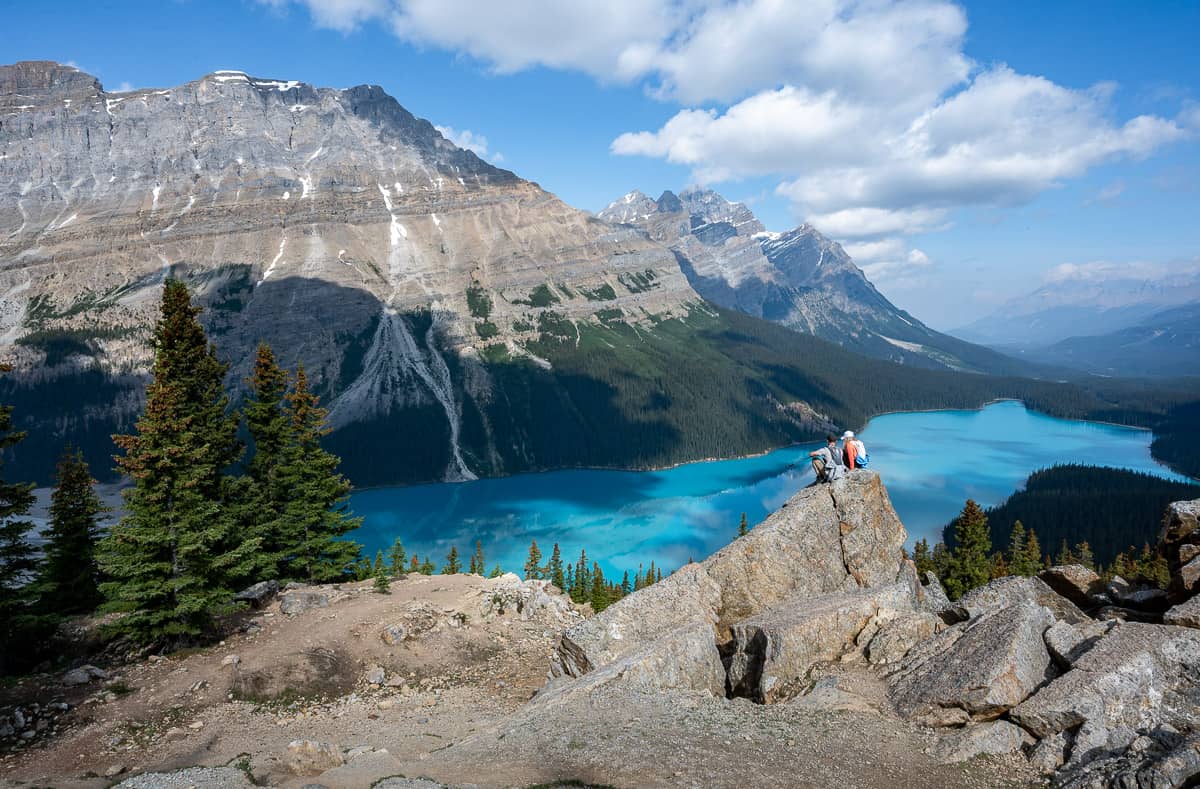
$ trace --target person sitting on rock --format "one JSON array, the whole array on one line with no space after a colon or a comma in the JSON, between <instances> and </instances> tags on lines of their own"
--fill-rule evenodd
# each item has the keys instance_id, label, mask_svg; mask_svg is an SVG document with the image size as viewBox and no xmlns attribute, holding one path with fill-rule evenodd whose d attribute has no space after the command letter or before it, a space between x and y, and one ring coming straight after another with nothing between
<instances>
[{"instance_id":1,"label":"person sitting on rock","mask_svg":"<svg viewBox=\"0 0 1200 789\"><path fill-rule=\"evenodd\" d=\"M847 430L841 437L843 448L842 452L844 465L849 470L854 470L857 466L856 462L858 451L858 446L856 441L854 432Z\"/></svg>"},{"instance_id":2,"label":"person sitting on rock","mask_svg":"<svg viewBox=\"0 0 1200 789\"><path fill-rule=\"evenodd\" d=\"M818 482L831 482L841 477L845 471L842 454L837 447L837 438L830 433L827 437L827 445L808 454L812 460L812 465Z\"/></svg>"}]
</instances>

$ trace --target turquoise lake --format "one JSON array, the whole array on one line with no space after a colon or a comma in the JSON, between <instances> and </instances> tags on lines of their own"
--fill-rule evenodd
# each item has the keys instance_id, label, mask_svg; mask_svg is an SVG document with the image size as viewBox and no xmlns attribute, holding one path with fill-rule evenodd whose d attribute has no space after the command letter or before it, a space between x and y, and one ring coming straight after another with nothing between
<instances>
[{"instance_id":1,"label":"turquoise lake","mask_svg":"<svg viewBox=\"0 0 1200 789\"><path fill-rule=\"evenodd\" d=\"M440 569L451 544L457 546L464 562L480 539L488 565L520 573L531 541L535 539L547 559L555 542L572 561L582 548L610 574L653 562L667 571L716 551L735 537L741 512L755 525L814 478L806 454L817 445L784 448L759 457L694 463L659 471L568 470L458 483L369 489L354 493L350 505L365 523L354 535L372 555L400 536L408 550L431 556ZM1186 481L1152 459L1149 449L1151 432L1095 423L1057 419L1027 409L1019 402L1005 401L974 411L904 412L876 417L861 434L870 456L870 467L880 473L912 542L923 537L933 543L940 539L940 530L971 497L984 506L997 504L1014 492L1033 471L1060 463L1080 463L1132 469Z\"/></svg>"}]
</instances>

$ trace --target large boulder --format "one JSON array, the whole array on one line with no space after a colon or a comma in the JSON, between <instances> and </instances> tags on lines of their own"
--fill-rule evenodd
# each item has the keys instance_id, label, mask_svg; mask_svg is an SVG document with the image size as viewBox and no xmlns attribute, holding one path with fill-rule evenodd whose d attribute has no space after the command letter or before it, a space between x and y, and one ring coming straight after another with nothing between
<instances>
[{"instance_id":1,"label":"large boulder","mask_svg":"<svg viewBox=\"0 0 1200 789\"><path fill-rule=\"evenodd\" d=\"M1193 629L1128 622L1120 624L1074 662L1073 669L1057 678L1011 711L1009 717L1040 738L1085 725L1098 742L1102 738L1109 749L1131 742L1135 731L1165 724L1189 728L1200 723L1200 632Z\"/></svg>"},{"instance_id":2,"label":"large boulder","mask_svg":"<svg viewBox=\"0 0 1200 789\"><path fill-rule=\"evenodd\" d=\"M1048 568L1039 573L1038 577L1055 592L1083 609L1094 607L1096 603L1095 597L1105 592L1104 582L1096 572L1081 565L1060 565Z\"/></svg>"},{"instance_id":3,"label":"large boulder","mask_svg":"<svg viewBox=\"0 0 1200 789\"><path fill-rule=\"evenodd\" d=\"M284 594L280 601L280 612L286 615L293 616L315 608L323 608L328 606L329 602L328 596L320 592L308 591L291 591Z\"/></svg>"},{"instance_id":4,"label":"large boulder","mask_svg":"<svg viewBox=\"0 0 1200 789\"><path fill-rule=\"evenodd\" d=\"M994 719L1023 701L1056 673L1042 636L1055 619L1046 608L1027 602L988 609L977 618L950 627L913 649L890 678L892 699L901 715L927 725L958 725L969 721Z\"/></svg>"},{"instance_id":5,"label":"large boulder","mask_svg":"<svg viewBox=\"0 0 1200 789\"><path fill-rule=\"evenodd\" d=\"M1189 600L1172 607L1164 614L1163 619L1164 624L1195 628L1200 629L1200 595Z\"/></svg>"},{"instance_id":6,"label":"large boulder","mask_svg":"<svg viewBox=\"0 0 1200 789\"><path fill-rule=\"evenodd\" d=\"M1006 721L998 720L967 727L948 735L943 736L933 748L931 754L937 760L944 763L959 763L968 761L982 755L1002 755L1020 751L1024 746L1033 744L1034 740L1029 734L1019 727Z\"/></svg>"},{"instance_id":7,"label":"large boulder","mask_svg":"<svg viewBox=\"0 0 1200 789\"><path fill-rule=\"evenodd\" d=\"M1200 562L1196 562L1200 554L1200 499L1189 501L1174 502L1168 506L1159 538L1159 547L1165 554L1171 575L1171 593L1176 600L1183 600L1200 591ZM1183 571L1186 566L1191 568L1185 575Z\"/></svg>"},{"instance_id":8,"label":"large boulder","mask_svg":"<svg viewBox=\"0 0 1200 789\"><path fill-rule=\"evenodd\" d=\"M550 684L536 697L535 705L568 704L581 697L590 697L599 692L619 688L624 691L644 693L670 689L679 690L706 691L715 696L725 696L726 675L711 624L704 622L694 622L671 631L639 649L624 654L577 679L566 679Z\"/></svg>"},{"instance_id":9,"label":"large boulder","mask_svg":"<svg viewBox=\"0 0 1200 789\"><path fill-rule=\"evenodd\" d=\"M958 601L958 605L973 619L989 609L1023 603L1028 603L1049 609L1056 619L1076 625L1090 620L1074 603L1053 591L1046 583L1039 579L1019 576L1008 576L991 582L984 586L971 590Z\"/></svg>"},{"instance_id":10,"label":"large boulder","mask_svg":"<svg viewBox=\"0 0 1200 789\"><path fill-rule=\"evenodd\" d=\"M235 594L233 598L235 602L245 602L255 609L260 609L266 606L279 592L280 586L277 580L268 580L256 583Z\"/></svg>"},{"instance_id":11,"label":"large boulder","mask_svg":"<svg viewBox=\"0 0 1200 789\"><path fill-rule=\"evenodd\" d=\"M733 649L728 671L729 684L733 694L768 703L790 698L807 689L809 672L817 663L835 660L855 647L857 638L867 625L884 610L890 620L896 611L915 614L915 602L907 583L879 589L832 593L814 598L804 595L795 597L772 609L734 624L731 629Z\"/></svg>"},{"instance_id":12,"label":"large boulder","mask_svg":"<svg viewBox=\"0 0 1200 789\"><path fill-rule=\"evenodd\" d=\"M298 775L315 774L340 766L345 762L341 749L337 746L329 743L312 740L298 740L289 741L282 760L287 769Z\"/></svg>"},{"instance_id":13,"label":"large boulder","mask_svg":"<svg viewBox=\"0 0 1200 789\"><path fill-rule=\"evenodd\" d=\"M876 473L861 469L830 485L815 485L801 491L758 526L701 563L689 565L661 581L635 593L564 632L551 674L577 676L643 647L662 635L696 621L715 626L722 640L728 639L730 625L773 607L798 594L814 595L894 584L900 573L905 532Z\"/></svg>"}]
</instances>

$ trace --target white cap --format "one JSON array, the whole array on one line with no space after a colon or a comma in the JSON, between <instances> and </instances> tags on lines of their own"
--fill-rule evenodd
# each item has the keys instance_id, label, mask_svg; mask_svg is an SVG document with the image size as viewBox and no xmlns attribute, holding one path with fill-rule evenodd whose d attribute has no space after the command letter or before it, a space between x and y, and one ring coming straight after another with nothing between
<instances>
[{"instance_id":1,"label":"white cap","mask_svg":"<svg viewBox=\"0 0 1200 789\"><path fill-rule=\"evenodd\" d=\"M854 439L855 435L853 431L848 430L844 432L841 438L844 440Z\"/></svg>"}]
</instances>

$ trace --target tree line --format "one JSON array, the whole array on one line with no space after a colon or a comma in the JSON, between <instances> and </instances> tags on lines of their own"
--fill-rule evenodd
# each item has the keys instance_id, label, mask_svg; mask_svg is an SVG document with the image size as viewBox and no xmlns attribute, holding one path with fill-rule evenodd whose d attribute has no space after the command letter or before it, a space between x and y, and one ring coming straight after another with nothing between
<instances>
[{"instance_id":1,"label":"tree line","mask_svg":"<svg viewBox=\"0 0 1200 789\"><path fill-rule=\"evenodd\" d=\"M160 316L152 336L154 361L144 409L131 434L114 436L117 469L133 482L124 494L126 514L102 537L99 523L104 511L88 467L78 450L68 448L59 461L44 554L41 558L29 539L33 524L26 517L33 502L31 483L0 483L0 609L4 623L0 651L9 656L23 640L43 641L63 617L97 610L119 613L107 629L141 644L178 642L210 633L217 615L232 610L234 589L264 578L322 582L352 576L361 547L341 537L361 524L347 510L350 482L336 470L340 460L320 447L328 414L311 390L302 364L291 373L280 368L268 344L259 345L243 410L233 409L223 386L229 365L221 362L197 318L198 312L184 283L170 279L164 284ZM26 436L13 428L11 407L0 408L0 450L14 445ZM250 440L252 453L238 436L243 423Z\"/></svg>"},{"instance_id":2,"label":"tree line","mask_svg":"<svg viewBox=\"0 0 1200 789\"><path fill-rule=\"evenodd\" d=\"M925 538L916 543L911 557L920 575L930 572L936 573L951 600L957 600L970 591L999 578L1010 576L1032 576L1054 565L1081 565L1096 572L1106 581L1116 576L1142 584L1164 589L1170 580L1166 558L1147 542L1140 551L1132 547L1115 555L1109 563L1099 561L1087 539L1070 546L1064 537L1055 555L1043 550L1036 529L1028 528L1019 519L1012 524L1004 549L994 550L988 513L973 500L968 499L961 513L948 528L953 534L953 543L939 542L931 548Z\"/></svg>"}]
</instances>

